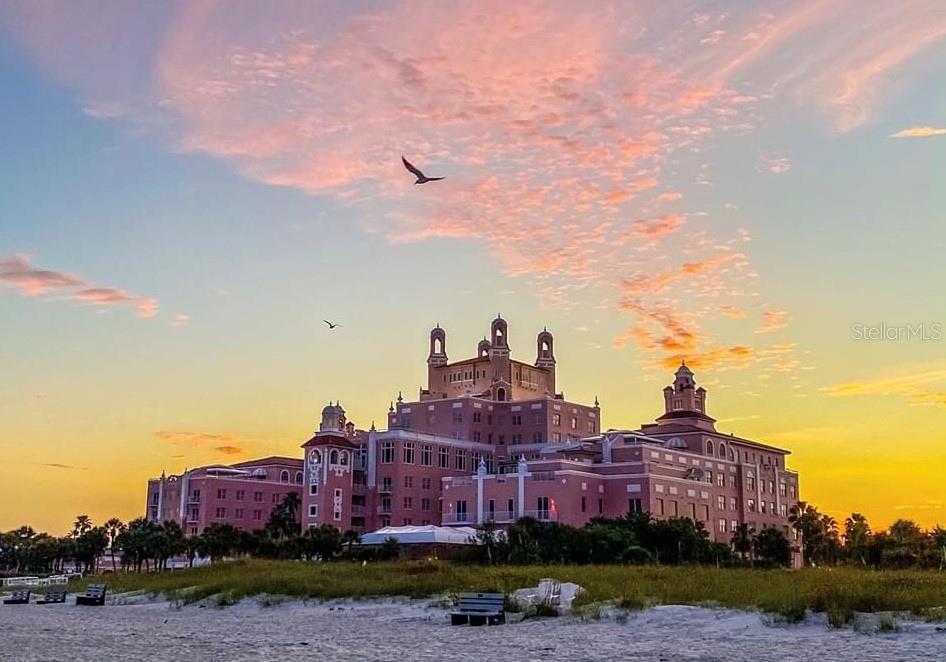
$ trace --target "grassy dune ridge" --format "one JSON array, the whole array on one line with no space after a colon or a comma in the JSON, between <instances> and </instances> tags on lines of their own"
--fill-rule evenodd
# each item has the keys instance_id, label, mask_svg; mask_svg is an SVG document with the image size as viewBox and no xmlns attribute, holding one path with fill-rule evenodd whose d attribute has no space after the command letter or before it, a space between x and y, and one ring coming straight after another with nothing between
<instances>
[{"instance_id":1,"label":"grassy dune ridge","mask_svg":"<svg viewBox=\"0 0 946 662\"><path fill-rule=\"evenodd\" d=\"M713 605L773 612L798 621L807 609L828 613L832 621L847 622L855 612L898 611L930 616L946 614L946 573L915 571L874 571L851 568L807 569L801 571L725 569L697 566L480 566L435 562L372 563L365 566L343 562L322 564L297 561L243 560L183 571L139 574L125 573L83 579L70 587L75 590L102 580L114 591L143 590L190 602L221 593L230 601L253 595L270 594L319 599L400 596L418 598L469 590L495 590L507 592L534 585L544 576L576 583L587 589L580 602L616 601L626 606L657 604Z\"/></svg>"}]
</instances>

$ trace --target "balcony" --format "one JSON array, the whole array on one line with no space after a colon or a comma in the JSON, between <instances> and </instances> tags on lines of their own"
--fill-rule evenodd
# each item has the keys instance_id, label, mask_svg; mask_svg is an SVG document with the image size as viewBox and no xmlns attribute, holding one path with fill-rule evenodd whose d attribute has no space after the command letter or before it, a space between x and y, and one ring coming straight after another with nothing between
<instances>
[{"instance_id":1,"label":"balcony","mask_svg":"<svg viewBox=\"0 0 946 662\"><path fill-rule=\"evenodd\" d=\"M469 525L475 523L475 517L468 513L445 513L440 520L443 525Z\"/></svg>"},{"instance_id":2,"label":"balcony","mask_svg":"<svg viewBox=\"0 0 946 662\"><path fill-rule=\"evenodd\" d=\"M351 515L357 517L361 517L365 515L365 505L351 505Z\"/></svg>"},{"instance_id":3,"label":"balcony","mask_svg":"<svg viewBox=\"0 0 946 662\"><path fill-rule=\"evenodd\" d=\"M518 518L518 513L511 511L497 511L493 512L489 512L485 513L483 518L485 523L510 523L515 522Z\"/></svg>"},{"instance_id":4,"label":"balcony","mask_svg":"<svg viewBox=\"0 0 946 662\"><path fill-rule=\"evenodd\" d=\"M361 496L365 496L367 493L367 485L360 483L354 483L352 487L352 494Z\"/></svg>"},{"instance_id":5,"label":"balcony","mask_svg":"<svg viewBox=\"0 0 946 662\"><path fill-rule=\"evenodd\" d=\"M392 511L392 506L388 505L382 505L377 507L377 515L391 515Z\"/></svg>"},{"instance_id":6,"label":"balcony","mask_svg":"<svg viewBox=\"0 0 946 662\"><path fill-rule=\"evenodd\" d=\"M522 517L527 517L542 521L557 521L557 512L553 510L527 510Z\"/></svg>"}]
</instances>

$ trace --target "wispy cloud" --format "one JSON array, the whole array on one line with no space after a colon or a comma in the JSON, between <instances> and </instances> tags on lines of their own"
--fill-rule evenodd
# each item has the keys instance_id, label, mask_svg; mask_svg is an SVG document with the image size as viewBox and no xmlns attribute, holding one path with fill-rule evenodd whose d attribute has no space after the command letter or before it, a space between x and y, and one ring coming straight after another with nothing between
<instances>
[{"instance_id":1,"label":"wispy cloud","mask_svg":"<svg viewBox=\"0 0 946 662\"><path fill-rule=\"evenodd\" d=\"M780 330L785 327L789 320L789 313L784 310L765 310L763 314L761 322L754 332L759 333L768 333Z\"/></svg>"},{"instance_id":2,"label":"wispy cloud","mask_svg":"<svg viewBox=\"0 0 946 662\"><path fill-rule=\"evenodd\" d=\"M934 368L911 373L878 378L869 380L849 382L825 387L821 390L830 396L841 397L879 395L893 395L905 398L913 405L946 407L946 368Z\"/></svg>"},{"instance_id":3,"label":"wispy cloud","mask_svg":"<svg viewBox=\"0 0 946 662\"><path fill-rule=\"evenodd\" d=\"M162 430L154 433L154 436L164 442L177 446L192 449L208 449L224 455L240 455L247 452L247 447L253 445L253 440L242 436L228 433L210 433L201 431L183 430Z\"/></svg>"},{"instance_id":4,"label":"wispy cloud","mask_svg":"<svg viewBox=\"0 0 946 662\"><path fill-rule=\"evenodd\" d=\"M98 306L130 305L136 308L140 317L150 317L158 314L158 304L156 299L148 297L137 297L122 289L94 286L84 278L61 271L55 271L35 268L29 255L17 254L0 261L0 283L17 289L22 295L31 297L49 294Z\"/></svg>"},{"instance_id":5,"label":"wispy cloud","mask_svg":"<svg viewBox=\"0 0 946 662\"><path fill-rule=\"evenodd\" d=\"M25 2L12 10L14 31L47 68L78 90L88 114L135 124L181 150L218 158L251 180L328 197L352 210L367 229L397 243L445 239L477 242L509 277L527 279L551 306L572 306L594 291L628 317L633 333L614 340L671 359L686 349L711 361L742 365L766 355L766 348L722 343L710 333L712 317L735 319L751 339L752 323L733 313L758 294L744 238L711 212L697 220L693 210L660 217L654 210L668 204L683 206L682 184L713 185L711 164L703 163L684 180L677 168L725 137L752 134L772 101L822 109L840 132L866 124L892 93L888 82L902 73L905 64L934 54L946 27L938 2L911 0L874 7L868 16L854 0L804 0L761 4L725 2L694 17L691 5L667 3L508 3L344 5L331 10L301 3L274 13L253 5L238 9L210 2L168 6L168 20L135 23L135 29L167 31L115 42L71 35L98 35L128 24L128 11L118 4L95 14ZM448 177L434 187L413 188L398 159L402 153ZM764 159L762 172L785 173L792 163L782 156ZM139 314L152 314L157 307L142 302ZM150 53L136 52L140 44L157 44Z\"/></svg>"},{"instance_id":6,"label":"wispy cloud","mask_svg":"<svg viewBox=\"0 0 946 662\"><path fill-rule=\"evenodd\" d=\"M946 135L946 128L941 128L929 126L913 126L894 133L889 137L896 138L915 138L932 137Z\"/></svg>"}]
</instances>

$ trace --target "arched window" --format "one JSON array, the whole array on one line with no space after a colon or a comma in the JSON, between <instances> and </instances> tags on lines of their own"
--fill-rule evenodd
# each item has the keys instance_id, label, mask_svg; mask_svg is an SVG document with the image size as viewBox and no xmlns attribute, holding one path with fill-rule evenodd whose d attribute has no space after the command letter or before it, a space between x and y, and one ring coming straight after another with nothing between
<instances>
[{"instance_id":1,"label":"arched window","mask_svg":"<svg viewBox=\"0 0 946 662\"><path fill-rule=\"evenodd\" d=\"M436 354L443 354L443 343L442 339L438 337L434 341L434 350Z\"/></svg>"},{"instance_id":2,"label":"arched window","mask_svg":"<svg viewBox=\"0 0 946 662\"><path fill-rule=\"evenodd\" d=\"M718 446L717 453L718 451L718 457L723 458L727 457L726 456L726 447L724 442L720 442Z\"/></svg>"},{"instance_id":3,"label":"arched window","mask_svg":"<svg viewBox=\"0 0 946 662\"><path fill-rule=\"evenodd\" d=\"M300 470L295 473L295 483L298 484L302 484L303 482L303 474Z\"/></svg>"},{"instance_id":4,"label":"arched window","mask_svg":"<svg viewBox=\"0 0 946 662\"><path fill-rule=\"evenodd\" d=\"M505 401L506 399L506 392L505 388L500 387L502 388L497 389L497 400L500 401Z\"/></svg>"},{"instance_id":5,"label":"arched window","mask_svg":"<svg viewBox=\"0 0 946 662\"><path fill-rule=\"evenodd\" d=\"M737 461L736 460L735 452L731 446L728 450L728 459L733 462Z\"/></svg>"},{"instance_id":6,"label":"arched window","mask_svg":"<svg viewBox=\"0 0 946 662\"><path fill-rule=\"evenodd\" d=\"M707 439L706 444L706 454L710 456L714 456L714 446L712 441Z\"/></svg>"},{"instance_id":7,"label":"arched window","mask_svg":"<svg viewBox=\"0 0 946 662\"><path fill-rule=\"evenodd\" d=\"M330 464L338 464L339 462L339 455L338 451L333 449L330 454Z\"/></svg>"},{"instance_id":8,"label":"arched window","mask_svg":"<svg viewBox=\"0 0 946 662\"><path fill-rule=\"evenodd\" d=\"M280 481L284 483L288 483L290 479L290 475L288 470L283 470L280 475Z\"/></svg>"},{"instance_id":9,"label":"arched window","mask_svg":"<svg viewBox=\"0 0 946 662\"><path fill-rule=\"evenodd\" d=\"M320 451L316 449L312 449L309 454L309 462L313 464L320 464L322 460Z\"/></svg>"},{"instance_id":10,"label":"arched window","mask_svg":"<svg viewBox=\"0 0 946 662\"><path fill-rule=\"evenodd\" d=\"M340 461L341 465L346 466L348 465L349 461L349 454L347 451L343 451L340 456Z\"/></svg>"}]
</instances>

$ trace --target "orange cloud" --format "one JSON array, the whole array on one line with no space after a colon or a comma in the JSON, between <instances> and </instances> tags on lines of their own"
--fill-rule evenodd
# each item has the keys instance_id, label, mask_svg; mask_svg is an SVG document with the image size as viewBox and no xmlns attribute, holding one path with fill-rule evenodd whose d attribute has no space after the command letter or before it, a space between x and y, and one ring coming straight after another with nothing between
<instances>
[{"instance_id":1,"label":"orange cloud","mask_svg":"<svg viewBox=\"0 0 946 662\"><path fill-rule=\"evenodd\" d=\"M894 133L889 137L898 138L913 138L930 137L946 135L946 128L940 128L929 126L913 126Z\"/></svg>"},{"instance_id":2,"label":"orange cloud","mask_svg":"<svg viewBox=\"0 0 946 662\"><path fill-rule=\"evenodd\" d=\"M787 311L781 310L768 310L763 312L763 317L761 323L756 329L755 333L767 333L776 331L785 327L789 319L789 315Z\"/></svg>"},{"instance_id":3,"label":"orange cloud","mask_svg":"<svg viewBox=\"0 0 946 662\"><path fill-rule=\"evenodd\" d=\"M837 397L872 395L896 395L906 398L912 405L946 407L946 368L934 368L912 373L862 381L850 382L825 387L821 390L830 396Z\"/></svg>"}]
</instances>

